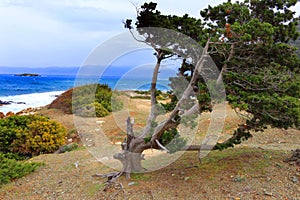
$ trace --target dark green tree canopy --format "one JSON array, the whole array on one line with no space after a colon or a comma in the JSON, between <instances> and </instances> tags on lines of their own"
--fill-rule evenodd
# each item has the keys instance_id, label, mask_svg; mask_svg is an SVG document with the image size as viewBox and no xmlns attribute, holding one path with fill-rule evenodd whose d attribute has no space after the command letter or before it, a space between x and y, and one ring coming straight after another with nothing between
<instances>
[{"instance_id":1,"label":"dark green tree canopy","mask_svg":"<svg viewBox=\"0 0 300 200\"><path fill-rule=\"evenodd\" d=\"M298 0L265 0L261 1L253 0L245 0L247 1L233 3L229 1L214 7L209 6L200 12L202 19L196 19L187 15L181 16L165 15L156 9L156 3L146 3L139 9L136 23L135 24L136 28L149 27L158 27L170 29L180 32L187 35L204 46L209 39L209 53L221 72L220 79L225 83L227 99L231 106L239 111L246 111L247 115L247 123L243 127L245 137L249 136L249 130L263 130L267 125L283 128L294 127L299 128L300 122L300 93L299 58L295 53L296 48L288 44L288 42L297 39L299 35L297 28L299 18L295 17L295 13L290 8L296 4ZM202 102L210 103L210 99L207 93L208 89L202 78L199 77L197 89L198 93L198 98L202 106L208 106ZM185 62L187 58L183 58L183 62L179 69L180 74L192 74L194 69L194 63ZM172 85L174 85L177 78L172 78ZM130 21L128 25L133 28Z\"/></svg>"}]
</instances>

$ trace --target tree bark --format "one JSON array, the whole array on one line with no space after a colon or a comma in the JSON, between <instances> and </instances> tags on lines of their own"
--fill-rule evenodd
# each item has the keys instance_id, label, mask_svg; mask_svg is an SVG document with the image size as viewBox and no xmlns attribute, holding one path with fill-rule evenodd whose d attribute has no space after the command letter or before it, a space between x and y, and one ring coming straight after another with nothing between
<instances>
[{"instance_id":1,"label":"tree bark","mask_svg":"<svg viewBox=\"0 0 300 200\"><path fill-rule=\"evenodd\" d=\"M128 149L114 155L114 158L120 160L123 166L122 172L125 173L126 177L126 178L130 178L130 174L133 173L143 172L145 170L144 169L141 162L143 158L142 152L149 147L146 146L143 140L140 140L139 138L135 138L130 141Z\"/></svg>"},{"instance_id":2,"label":"tree bark","mask_svg":"<svg viewBox=\"0 0 300 200\"><path fill-rule=\"evenodd\" d=\"M148 118L147 123L145 127L141 133L140 137L143 138L147 136L147 135L150 131L152 122L155 121L156 117L157 117L156 104L156 88L158 76L160 65L161 67L161 61L163 60L163 56L164 54L158 50L157 51L157 62L154 68L152 76L151 89L150 88L151 94L151 108L150 113Z\"/></svg>"}]
</instances>

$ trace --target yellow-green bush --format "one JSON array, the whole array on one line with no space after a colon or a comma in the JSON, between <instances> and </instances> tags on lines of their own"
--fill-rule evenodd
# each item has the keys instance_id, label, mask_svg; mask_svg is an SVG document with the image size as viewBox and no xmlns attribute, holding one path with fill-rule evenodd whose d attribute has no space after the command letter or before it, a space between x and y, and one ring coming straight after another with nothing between
<instances>
[{"instance_id":1,"label":"yellow-green bush","mask_svg":"<svg viewBox=\"0 0 300 200\"><path fill-rule=\"evenodd\" d=\"M35 115L30 115L28 116L14 116L0 120L0 130L5 130L5 132L0 131L0 135L6 136L4 137L0 137L0 144L2 144L0 152L5 153L15 153L20 155L27 156L31 157L43 153L51 153L57 150L61 146L65 143L65 138L67 134L65 128L57 122L49 119L46 117Z\"/></svg>"},{"instance_id":2,"label":"yellow-green bush","mask_svg":"<svg viewBox=\"0 0 300 200\"><path fill-rule=\"evenodd\" d=\"M65 140L66 132L63 126L54 121L46 120L48 121L34 121L28 125L28 129L21 131L17 131L16 138L12 144L12 152L20 152L23 154L31 154L32 156L37 155L41 153L51 153L58 149L61 145L65 144Z\"/></svg>"}]
</instances>

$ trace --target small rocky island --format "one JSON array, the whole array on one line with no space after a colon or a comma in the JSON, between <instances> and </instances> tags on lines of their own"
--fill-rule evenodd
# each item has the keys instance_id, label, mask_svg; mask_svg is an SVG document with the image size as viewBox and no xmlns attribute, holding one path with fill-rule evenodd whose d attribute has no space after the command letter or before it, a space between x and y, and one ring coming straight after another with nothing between
<instances>
[{"instance_id":1,"label":"small rocky island","mask_svg":"<svg viewBox=\"0 0 300 200\"><path fill-rule=\"evenodd\" d=\"M39 74L29 73L24 73L20 74L15 74L15 76L19 76L32 77L41 76Z\"/></svg>"},{"instance_id":2,"label":"small rocky island","mask_svg":"<svg viewBox=\"0 0 300 200\"><path fill-rule=\"evenodd\" d=\"M24 102L20 102L8 101L4 101L0 100L0 106L14 104L27 104Z\"/></svg>"}]
</instances>

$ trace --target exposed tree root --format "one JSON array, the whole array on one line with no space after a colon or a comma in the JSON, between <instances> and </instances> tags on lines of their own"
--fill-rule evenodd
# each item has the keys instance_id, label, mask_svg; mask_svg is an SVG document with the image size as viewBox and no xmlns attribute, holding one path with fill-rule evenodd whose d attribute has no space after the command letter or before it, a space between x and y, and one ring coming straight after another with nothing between
<instances>
[{"instance_id":1,"label":"exposed tree root","mask_svg":"<svg viewBox=\"0 0 300 200\"><path fill-rule=\"evenodd\" d=\"M111 200L115 199L122 191L124 199L126 199L126 195L125 190L121 182L116 182L116 181L121 175L122 177L123 172L122 171L120 172L116 172L105 174L96 174L92 176L95 177L106 178L108 179L104 182L105 186L103 190L104 191L106 192L111 189L113 190L117 190L111 195L110 194L110 198Z\"/></svg>"}]
</instances>

